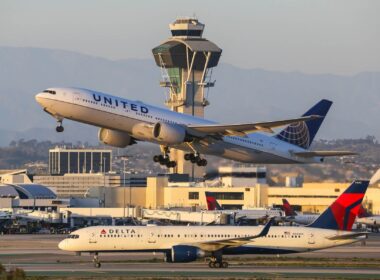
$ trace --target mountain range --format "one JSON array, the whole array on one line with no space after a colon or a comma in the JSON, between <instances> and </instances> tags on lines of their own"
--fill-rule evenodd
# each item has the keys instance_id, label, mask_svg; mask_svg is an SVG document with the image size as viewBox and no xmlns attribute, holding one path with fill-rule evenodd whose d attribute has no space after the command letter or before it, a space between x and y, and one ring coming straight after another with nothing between
<instances>
[{"instance_id":1,"label":"mountain range","mask_svg":"<svg viewBox=\"0 0 380 280\"><path fill-rule=\"evenodd\" d=\"M55 121L43 111L35 101L34 97L36 93L49 87L60 86L73 86L93 89L128 98L142 101L163 107L165 89L158 87L161 77L160 70L155 64L153 58L147 59L110 60L69 51L33 48L0 47L0 146L8 145L10 141L22 138L29 139L74 142L79 141L93 143L97 143L97 129L69 121L64 122L65 132L61 134L55 133ZM206 110L206 118L226 123L267 121L299 116L322 98L331 99L334 103L318 136L323 139L356 138L373 135L380 140L380 72L365 72L350 76L327 74L308 74L297 72L282 72L259 69L242 69L222 62L222 57L220 65L213 70L213 77L216 81L216 86L209 91L208 98L211 104Z\"/></svg>"}]
</instances>

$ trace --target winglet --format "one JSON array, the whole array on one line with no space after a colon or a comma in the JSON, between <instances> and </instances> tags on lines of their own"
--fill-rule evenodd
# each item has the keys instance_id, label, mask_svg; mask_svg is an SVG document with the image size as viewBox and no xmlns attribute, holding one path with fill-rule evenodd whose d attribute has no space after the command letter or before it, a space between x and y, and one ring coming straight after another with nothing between
<instances>
[{"instance_id":1,"label":"winglet","mask_svg":"<svg viewBox=\"0 0 380 280\"><path fill-rule=\"evenodd\" d=\"M258 237L262 237L267 235L274 221L275 217L271 217L269 221L267 223L262 230L255 238Z\"/></svg>"}]
</instances>

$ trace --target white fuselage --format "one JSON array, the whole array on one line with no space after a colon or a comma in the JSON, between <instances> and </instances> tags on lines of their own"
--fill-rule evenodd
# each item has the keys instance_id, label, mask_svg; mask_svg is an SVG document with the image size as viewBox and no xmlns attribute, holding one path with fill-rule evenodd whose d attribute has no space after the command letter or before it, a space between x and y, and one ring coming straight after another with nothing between
<instances>
[{"instance_id":1,"label":"white fuselage","mask_svg":"<svg viewBox=\"0 0 380 280\"><path fill-rule=\"evenodd\" d=\"M306 225L310 224L316 220L320 215L318 214L304 214L300 213L295 216L293 216L286 219L290 221L302 225Z\"/></svg>"},{"instance_id":2,"label":"white fuselage","mask_svg":"<svg viewBox=\"0 0 380 280\"><path fill-rule=\"evenodd\" d=\"M356 223L363 224L367 226L369 226L375 228L379 228L380 226L380 216L370 216L368 217L357 218L356 220Z\"/></svg>"},{"instance_id":3,"label":"white fuselage","mask_svg":"<svg viewBox=\"0 0 380 280\"><path fill-rule=\"evenodd\" d=\"M180 245L197 246L202 243L209 241L219 241L235 238L251 236L259 234L263 228L262 226L148 226L95 226L77 230L70 234L73 238L66 238L59 243L59 248L63 250L77 252L126 252L130 251L153 252L168 252L173 246ZM223 249L223 254L269 254L296 253L316 250L348 244L361 240L366 237L337 240L331 240L327 238L339 235L346 234L349 232L324 229L320 229L304 227L276 227L272 226L266 236L254 239L243 245L238 247L232 247Z\"/></svg>"},{"instance_id":4,"label":"white fuselage","mask_svg":"<svg viewBox=\"0 0 380 280\"><path fill-rule=\"evenodd\" d=\"M157 141L150 135L142 135L140 128L160 122L182 125L207 124L215 124L214 122L188 115L179 113L145 104L139 101L133 101L86 89L70 88L51 88L56 94L43 92L36 95L36 99L44 109L58 119L65 118L99 127L125 132L136 139L166 145ZM253 133L246 137L228 136L221 138L207 137L199 141L194 140L192 144L198 153L214 155L243 162L258 163L271 163L275 164L288 163L317 163L323 160L319 157L304 158L296 156L292 153L306 151L299 147L261 133ZM172 145L171 147L191 152L188 144L184 143L179 145Z\"/></svg>"}]
</instances>

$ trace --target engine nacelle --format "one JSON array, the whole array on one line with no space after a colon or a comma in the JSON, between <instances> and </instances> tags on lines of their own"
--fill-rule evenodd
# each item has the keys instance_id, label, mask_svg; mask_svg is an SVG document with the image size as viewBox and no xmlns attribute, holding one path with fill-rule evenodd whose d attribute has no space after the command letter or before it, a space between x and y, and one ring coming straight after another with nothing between
<instances>
[{"instance_id":1,"label":"engine nacelle","mask_svg":"<svg viewBox=\"0 0 380 280\"><path fill-rule=\"evenodd\" d=\"M173 145L180 144L188 140L186 136L186 129L180 125L164 123L159 122L154 125L153 131L153 135L154 139L158 141L166 144Z\"/></svg>"},{"instance_id":2,"label":"engine nacelle","mask_svg":"<svg viewBox=\"0 0 380 280\"><path fill-rule=\"evenodd\" d=\"M135 144L134 143L134 141L132 137L127 133L109 129L104 128L100 128L99 132L98 133L98 137L101 142L108 145L115 147L123 148L129 145Z\"/></svg>"},{"instance_id":3,"label":"engine nacelle","mask_svg":"<svg viewBox=\"0 0 380 280\"><path fill-rule=\"evenodd\" d=\"M171 251L170 262L190 262L194 261L198 258L205 257L206 253L198 248L193 246L181 245L177 245L172 247Z\"/></svg>"}]
</instances>

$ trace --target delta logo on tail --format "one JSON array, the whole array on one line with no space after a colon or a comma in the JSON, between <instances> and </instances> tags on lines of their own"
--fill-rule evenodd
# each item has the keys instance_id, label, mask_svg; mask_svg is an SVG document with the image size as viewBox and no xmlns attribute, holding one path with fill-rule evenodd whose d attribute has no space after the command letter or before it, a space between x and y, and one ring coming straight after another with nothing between
<instances>
[{"instance_id":1,"label":"delta logo on tail","mask_svg":"<svg viewBox=\"0 0 380 280\"><path fill-rule=\"evenodd\" d=\"M366 191L370 181L362 181L356 180L336 199L334 203L321 214L309 227L323 228L328 229L343 230L350 231L355 220L358 215L360 207Z\"/></svg>"},{"instance_id":2,"label":"delta logo on tail","mask_svg":"<svg viewBox=\"0 0 380 280\"><path fill-rule=\"evenodd\" d=\"M207 209L210 211L219 210L223 210L223 209L219 204L216 199L215 194L211 192L205 192L207 205Z\"/></svg>"},{"instance_id":3,"label":"delta logo on tail","mask_svg":"<svg viewBox=\"0 0 380 280\"><path fill-rule=\"evenodd\" d=\"M296 213L290 204L286 199L282 199L283 205L283 211L284 211L286 216L294 216L298 215Z\"/></svg>"}]
</instances>

